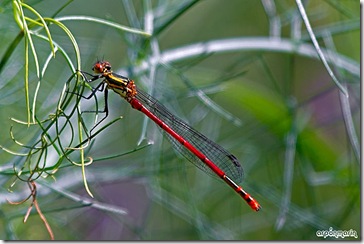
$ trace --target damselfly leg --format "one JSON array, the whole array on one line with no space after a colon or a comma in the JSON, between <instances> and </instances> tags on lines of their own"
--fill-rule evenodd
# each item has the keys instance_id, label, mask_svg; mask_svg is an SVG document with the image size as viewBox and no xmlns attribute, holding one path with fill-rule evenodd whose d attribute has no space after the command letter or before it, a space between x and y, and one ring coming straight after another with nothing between
<instances>
[{"instance_id":1,"label":"damselfly leg","mask_svg":"<svg viewBox=\"0 0 364 244\"><path fill-rule=\"evenodd\" d=\"M89 110L83 111L80 113L103 113L106 115L92 127L89 133L91 134L89 136L91 139L92 135L92 131L99 125L107 118L109 114L108 103L108 89L105 89L105 83L106 82L102 81L94 88L92 88L91 93L89 96L85 96L81 94L76 94L81 97L88 100L92 98L93 97L95 97L96 101L96 106L98 107L97 99L96 95L97 91L104 92L104 109L102 110L93 110L95 111ZM91 83L101 78L100 75L93 75L87 72L82 71L78 71L82 76L84 81L88 83Z\"/></svg>"}]
</instances>

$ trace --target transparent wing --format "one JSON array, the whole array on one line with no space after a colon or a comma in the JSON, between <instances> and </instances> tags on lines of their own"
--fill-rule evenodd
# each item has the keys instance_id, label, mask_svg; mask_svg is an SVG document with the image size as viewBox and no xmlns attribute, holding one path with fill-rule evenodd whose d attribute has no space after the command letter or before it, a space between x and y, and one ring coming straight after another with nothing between
<instances>
[{"instance_id":1,"label":"transparent wing","mask_svg":"<svg viewBox=\"0 0 364 244\"><path fill-rule=\"evenodd\" d=\"M136 97L148 110L154 114L176 132L200 151L223 171L224 171L227 176L237 183L241 182L243 177L243 169L236 157L214 142L209 139L205 136L191 127L186 123L168 111L166 107L159 103L156 99L139 89L138 88ZM177 140L167 133L164 133L177 151L200 169L209 174L216 177L215 173L196 156L177 141Z\"/></svg>"}]
</instances>

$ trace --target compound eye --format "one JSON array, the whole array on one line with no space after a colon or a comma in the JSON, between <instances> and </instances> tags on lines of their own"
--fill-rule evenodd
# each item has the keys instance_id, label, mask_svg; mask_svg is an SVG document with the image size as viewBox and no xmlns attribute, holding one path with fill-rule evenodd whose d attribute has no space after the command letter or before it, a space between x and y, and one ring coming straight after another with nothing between
<instances>
[{"instance_id":1,"label":"compound eye","mask_svg":"<svg viewBox=\"0 0 364 244\"><path fill-rule=\"evenodd\" d=\"M95 73L96 72L101 73L103 70L102 64L98 63L96 63L92 69Z\"/></svg>"}]
</instances>

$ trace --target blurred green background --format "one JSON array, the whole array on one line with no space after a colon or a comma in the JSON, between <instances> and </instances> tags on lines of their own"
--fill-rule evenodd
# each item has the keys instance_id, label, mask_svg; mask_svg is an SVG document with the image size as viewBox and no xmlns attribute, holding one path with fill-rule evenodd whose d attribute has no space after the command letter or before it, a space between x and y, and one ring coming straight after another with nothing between
<instances>
[{"instance_id":1,"label":"blurred green background","mask_svg":"<svg viewBox=\"0 0 364 244\"><path fill-rule=\"evenodd\" d=\"M355 230L361 239L360 200L360 10L358 1L305 1L305 9L316 37L326 56L333 71L348 93L348 98L342 95L318 57L294 1L246 1L242 0L168 1L96 1L92 0L66 1L25 1L44 17L88 16L105 20L152 33L151 37L120 30L104 24L83 20L60 20L74 35L80 50L82 70L89 72L97 59L109 60L116 72L134 79L137 85L157 98L175 114L231 152L239 159L244 169L244 180L241 184L262 206L261 212L253 212L240 197L222 182L207 175L176 153L157 127L117 95L109 92L109 115L104 124L120 116L124 117L97 135L85 154L95 160L86 170L87 181L94 198L89 197L82 181L81 168L64 161L52 178L43 173L37 181L37 201L54 233L56 240L318 240L343 238L316 237L317 230ZM21 125L8 118L15 118L26 121L27 115L25 91L25 37L16 42L20 30L14 19L12 1L1 1L0 6L0 134L0 145L12 151L26 153L27 149L16 144L31 145L35 134L42 132L38 125ZM6 200L19 201L30 195L26 182L18 181L11 187L15 179L13 165L21 166L25 159L0 150L0 238L7 240L48 240L49 235L44 224L34 208L26 223L22 222L31 200L19 205L11 205ZM61 53L57 52L46 67L36 99L36 115L41 120L48 118L57 110L57 103L64 85L73 72ZM69 37L57 25L49 25L53 40L61 47L77 69L75 52ZM51 50L48 42L34 36L34 44L42 68ZM29 76L29 92L31 102L35 95L38 82L33 55L30 51ZM46 165L54 165L60 156L52 150L45 157ZM94 109L93 100L82 102L81 111ZM104 157L128 152L125 156L108 159ZM89 130L94 123L84 114ZM71 131L63 131L62 139L69 137ZM24 10L27 17L36 18L29 10ZM104 106L101 93L98 106ZM17 141L11 139L11 127ZM359 240L350 236L344 240ZM148 144L152 144L136 151L132 151Z\"/></svg>"}]
</instances>

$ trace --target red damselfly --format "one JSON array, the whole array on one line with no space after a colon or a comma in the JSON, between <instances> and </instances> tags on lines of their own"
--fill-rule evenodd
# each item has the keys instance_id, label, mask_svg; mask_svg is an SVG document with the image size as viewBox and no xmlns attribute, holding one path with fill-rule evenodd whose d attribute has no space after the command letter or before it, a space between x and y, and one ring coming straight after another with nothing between
<instances>
[{"instance_id":1,"label":"red damselfly","mask_svg":"<svg viewBox=\"0 0 364 244\"><path fill-rule=\"evenodd\" d=\"M167 133L169 139L177 150L190 161L205 172L216 175L224 181L240 195L250 206L253 210L257 211L261 208L258 202L240 186L236 182L241 182L243 172L242 168L236 157L214 142L209 139L175 116L164 106L156 99L136 87L133 80L114 73L111 69L110 63L106 61L98 61L93 67L94 75L81 71L84 78L87 82L91 82L103 78L103 80L93 91L105 91L105 109L106 115L96 126L108 116L108 107L107 103L108 89L111 89L129 102L133 108L142 112L157 124ZM85 76L90 75L90 80ZM106 89L103 88L106 83Z\"/></svg>"}]
</instances>

